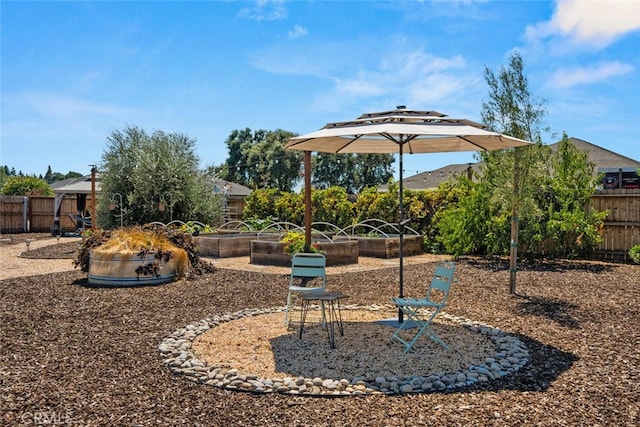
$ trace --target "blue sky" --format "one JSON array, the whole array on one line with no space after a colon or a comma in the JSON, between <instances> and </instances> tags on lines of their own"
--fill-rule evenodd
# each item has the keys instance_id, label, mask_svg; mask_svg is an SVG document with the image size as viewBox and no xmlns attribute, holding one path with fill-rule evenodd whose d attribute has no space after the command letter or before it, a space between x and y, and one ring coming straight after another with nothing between
<instances>
[{"instance_id":1,"label":"blue sky","mask_svg":"<svg viewBox=\"0 0 640 427\"><path fill-rule=\"evenodd\" d=\"M557 142L563 132L635 159L640 159L640 0L481 1L263 1L1 2L1 139L0 162L28 174L44 174L49 164L54 171L89 173L91 164L99 164L110 132L132 124L144 129L183 133L197 140L197 151L203 166L223 163L228 156L225 140L234 129L283 129L301 134L316 130L328 122L353 119L365 112L384 111L404 104L410 109L436 110L451 116L480 121L481 102L489 97L483 75L486 66L496 73L515 49L522 54L531 93L546 100L547 123L558 135L545 135L545 143ZM473 162L473 153L405 155L405 176L451 164Z\"/></svg>"}]
</instances>

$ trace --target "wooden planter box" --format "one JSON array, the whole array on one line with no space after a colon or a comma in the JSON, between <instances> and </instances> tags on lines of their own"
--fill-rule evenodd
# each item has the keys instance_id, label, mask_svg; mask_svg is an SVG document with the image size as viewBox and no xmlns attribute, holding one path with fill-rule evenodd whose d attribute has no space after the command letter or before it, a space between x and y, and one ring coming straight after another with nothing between
<instances>
[{"instance_id":1,"label":"wooden planter box","mask_svg":"<svg viewBox=\"0 0 640 427\"><path fill-rule=\"evenodd\" d=\"M359 255L368 257L385 258L383 259L398 258L400 253L399 246L399 236L379 237L349 236L335 236L333 240L340 241L353 241L358 242L359 248ZM405 256L419 255L423 253L423 237L414 235L405 235L403 238L403 251Z\"/></svg>"},{"instance_id":2,"label":"wooden planter box","mask_svg":"<svg viewBox=\"0 0 640 427\"><path fill-rule=\"evenodd\" d=\"M291 266L291 256L284 252L284 244L277 241L255 240L251 242L251 256L250 263L262 265L271 265L289 267ZM357 264L359 259L359 251L358 242L345 240L340 242L316 242L324 253L326 260L327 266Z\"/></svg>"},{"instance_id":3,"label":"wooden planter box","mask_svg":"<svg viewBox=\"0 0 640 427\"><path fill-rule=\"evenodd\" d=\"M251 242L257 239L257 233L229 233L227 234L202 234L193 238L195 244L198 248L198 252L200 256L221 258L249 256L251 252ZM274 234L262 234L259 239L270 240L278 240L280 235Z\"/></svg>"}]
</instances>

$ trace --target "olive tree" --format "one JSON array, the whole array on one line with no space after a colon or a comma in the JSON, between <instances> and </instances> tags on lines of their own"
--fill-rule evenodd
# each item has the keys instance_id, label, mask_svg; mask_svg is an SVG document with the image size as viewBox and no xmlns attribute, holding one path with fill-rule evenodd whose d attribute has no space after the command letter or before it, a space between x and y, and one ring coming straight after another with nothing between
<instances>
[{"instance_id":1,"label":"olive tree","mask_svg":"<svg viewBox=\"0 0 640 427\"><path fill-rule=\"evenodd\" d=\"M166 133L158 130L150 134L135 126L129 126L122 130L115 130L107 137L107 148L103 154L100 169L101 191L98 208L98 225L103 228L110 228L120 223L116 215L122 214L124 224L141 224L157 221L167 223L172 220L196 220L210 225L221 217L222 198L214 192L214 176L199 169L199 159L195 152L195 140L181 133ZM120 199L122 195L122 206L116 206L110 212L109 208L120 203Z\"/></svg>"}]
</instances>

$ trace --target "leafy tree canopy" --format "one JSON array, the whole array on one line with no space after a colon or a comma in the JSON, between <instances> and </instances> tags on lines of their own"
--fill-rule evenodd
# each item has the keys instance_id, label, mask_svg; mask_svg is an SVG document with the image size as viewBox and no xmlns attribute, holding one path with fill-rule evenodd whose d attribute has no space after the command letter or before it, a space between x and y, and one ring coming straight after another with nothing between
<instances>
[{"instance_id":1,"label":"leafy tree canopy","mask_svg":"<svg viewBox=\"0 0 640 427\"><path fill-rule=\"evenodd\" d=\"M79 177L84 176L78 172L70 171L66 174L58 172L53 172L51 166L49 165L45 175L40 178L44 179L46 182L51 183L65 179Z\"/></svg>"},{"instance_id":2,"label":"leafy tree canopy","mask_svg":"<svg viewBox=\"0 0 640 427\"><path fill-rule=\"evenodd\" d=\"M14 175L6 178L0 190L0 194L5 195L15 195L26 196L30 195L37 196L53 196L53 192L46 181L43 180L34 176L24 176Z\"/></svg>"},{"instance_id":3,"label":"leafy tree canopy","mask_svg":"<svg viewBox=\"0 0 640 427\"><path fill-rule=\"evenodd\" d=\"M541 157L535 161L535 172L530 175L535 183L535 191L531 191L520 207L519 224L519 249L529 258L543 256L572 257L588 254L600 240L599 233L605 213L592 210L588 204L595 187L597 179L594 173L594 165L588 159L587 153L579 150L565 134L554 152L543 146L531 150ZM480 175L477 181L471 182L462 177L460 188L466 188L467 192L461 192L459 200L437 215L436 222L439 233L439 240L449 253L456 255L475 253L506 255L511 248L508 228L511 217L510 212L500 194L505 194L504 189L496 187L492 169L484 169L486 175Z\"/></svg>"},{"instance_id":4,"label":"leafy tree canopy","mask_svg":"<svg viewBox=\"0 0 640 427\"><path fill-rule=\"evenodd\" d=\"M195 140L181 133L166 133L158 130L150 134L133 125L122 130L115 130L107 137L107 147L102 157L101 172L101 192L98 209L99 213L98 217L99 227L110 228L120 224L117 215L123 214L123 224L141 224L157 221L167 223L171 220L189 221L194 220L209 224L219 220L221 215L222 200L214 191L214 176L199 169L199 159L195 153ZM122 206L116 206L121 203L118 194L122 196Z\"/></svg>"},{"instance_id":5,"label":"leafy tree canopy","mask_svg":"<svg viewBox=\"0 0 640 427\"><path fill-rule=\"evenodd\" d=\"M253 131L248 128L242 130L233 130L225 142L228 148L229 156L224 164L214 169L222 179L253 188L273 188L283 191L291 191L300 180L300 163L302 159L302 153L294 150L285 150L284 146L294 134L280 129L273 131L259 130Z\"/></svg>"},{"instance_id":6,"label":"leafy tree canopy","mask_svg":"<svg viewBox=\"0 0 640 427\"><path fill-rule=\"evenodd\" d=\"M234 130L226 140L229 155L225 163L215 168L221 178L253 188L273 188L283 191L292 191L301 179L301 163L303 156L302 152L295 150L285 150L284 146L295 134L282 130L271 131L261 130L253 131L247 128L243 130ZM357 193L368 187L386 183L392 176L393 155L383 154L338 154L318 153L312 156L312 183L315 188L324 189L337 186L344 188L349 194Z\"/></svg>"},{"instance_id":7,"label":"leafy tree canopy","mask_svg":"<svg viewBox=\"0 0 640 427\"><path fill-rule=\"evenodd\" d=\"M342 154L318 153L313 157L312 172L312 184L317 188L326 188L337 186L344 188L348 193L353 194L361 192L365 188L387 183L392 176L394 159L391 154Z\"/></svg>"}]
</instances>

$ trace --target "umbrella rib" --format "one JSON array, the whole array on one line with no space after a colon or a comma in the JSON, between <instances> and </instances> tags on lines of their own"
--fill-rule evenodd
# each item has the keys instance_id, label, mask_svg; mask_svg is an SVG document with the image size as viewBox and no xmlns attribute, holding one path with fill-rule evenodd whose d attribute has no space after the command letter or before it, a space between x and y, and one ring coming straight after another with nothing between
<instances>
[{"instance_id":1,"label":"umbrella rib","mask_svg":"<svg viewBox=\"0 0 640 427\"><path fill-rule=\"evenodd\" d=\"M486 151L487 149L476 143L475 143L472 141L463 136L460 136L460 140L461 139L467 142L472 145L477 147L482 151Z\"/></svg>"},{"instance_id":2,"label":"umbrella rib","mask_svg":"<svg viewBox=\"0 0 640 427\"><path fill-rule=\"evenodd\" d=\"M342 150L352 143L356 141L361 138L365 134L358 134L360 135L355 135L354 137L350 139L344 144L339 147L335 152L336 154L341 153L341 149Z\"/></svg>"},{"instance_id":3,"label":"umbrella rib","mask_svg":"<svg viewBox=\"0 0 640 427\"><path fill-rule=\"evenodd\" d=\"M400 134L400 140L394 138L391 134L387 133L381 133L382 136L391 141L399 145L401 144L403 145L408 143L418 137L418 135L417 134L411 135L406 135ZM413 150L411 150L411 146L409 144L409 154L413 154Z\"/></svg>"}]
</instances>

